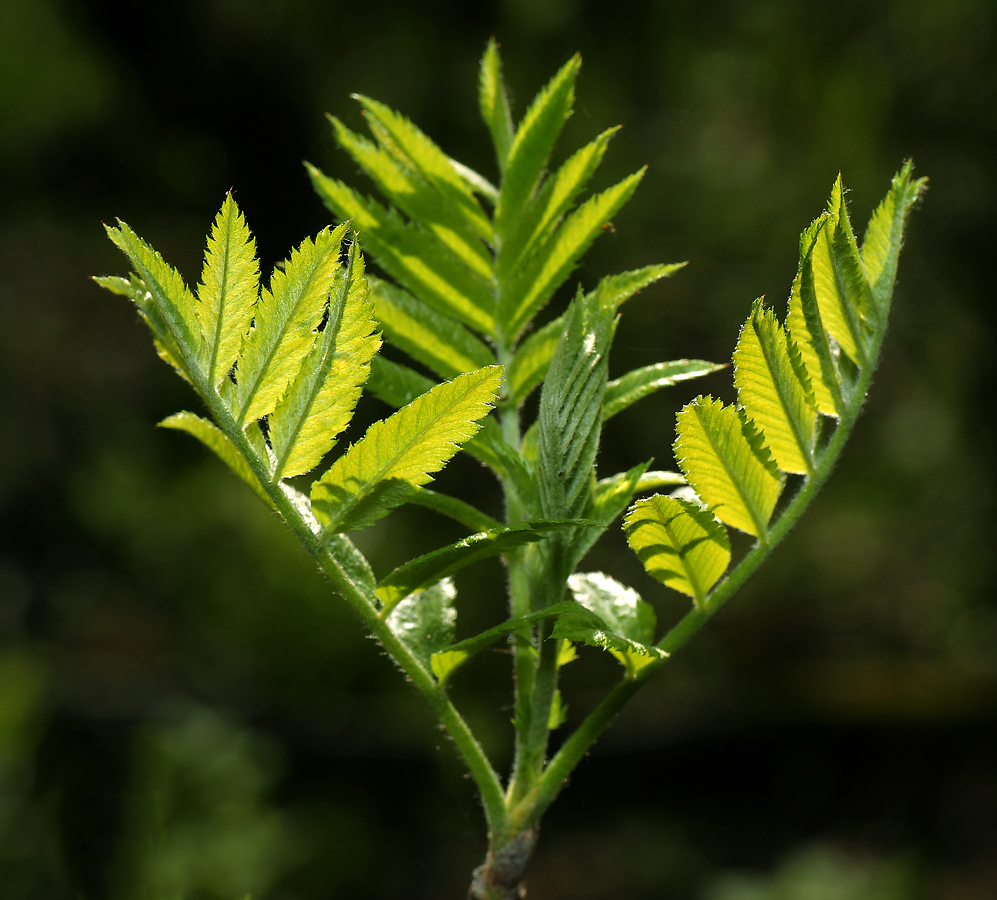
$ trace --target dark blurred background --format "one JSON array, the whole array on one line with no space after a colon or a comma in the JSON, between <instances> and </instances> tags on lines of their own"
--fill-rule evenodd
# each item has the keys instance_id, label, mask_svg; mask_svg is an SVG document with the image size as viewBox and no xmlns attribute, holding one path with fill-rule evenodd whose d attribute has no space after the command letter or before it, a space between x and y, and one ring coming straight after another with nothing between
<instances>
[{"instance_id":1,"label":"dark blurred background","mask_svg":"<svg viewBox=\"0 0 997 900\"><path fill-rule=\"evenodd\" d=\"M766 569L635 701L584 763L546 819L529 886L532 900L660 897L719 900L980 900L997 896L997 606L994 601L993 424L985 398L994 392L995 5L987 0L702 0L508 0L504 2L260 0L131 3L76 0L0 0L0 821L0 897L190 900L461 897L484 848L483 822L464 772L426 708L317 576L310 561L248 490L188 437L154 429L160 418L197 401L157 357L133 310L86 279L127 269L100 226L120 215L196 282L209 222L231 187L255 232L265 270L329 220L306 180L302 159L370 190L330 136L325 111L363 130L350 91L370 94L411 116L453 156L495 178L495 167L476 105L477 62L489 35L500 40L516 115L565 58L583 52L575 113L557 150L559 160L610 124L623 123L595 187L649 164L641 189L577 272L584 286L620 269L687 258L691 266L627 304L611 372L685 355L726 361L753 298L764 293L782 303L795 271L798 233L818 212L841 169L858 230L907 156L932 185L911 221L883 363L862 420L831 484ZM650 457L670 468L674 411L700 389L730 397L730 371L635 407L610 424L599 462L604 475ZM491 653L467 668L455 690L496 761L509 761L508 657ZM427 513L401 510L359 539L379 572L459 535ZM667 625L687 604L645 577L615 534L596 547L591 564L638 588ZM460 635L501 619L502 569L495 563L460 579ZM593 651L564 671L574 722L617 675L614 664ZM477 464L458 458L439 483L497 504L495 488ZM361 418L385 413L370 401Z\"/></svg>"}]
</instances>

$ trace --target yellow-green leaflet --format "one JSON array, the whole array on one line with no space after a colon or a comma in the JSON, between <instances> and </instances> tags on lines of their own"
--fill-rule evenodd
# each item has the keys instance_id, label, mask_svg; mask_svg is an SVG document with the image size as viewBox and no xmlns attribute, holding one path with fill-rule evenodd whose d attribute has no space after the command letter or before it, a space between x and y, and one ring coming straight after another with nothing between
<instances>
[{"instance_id":1,"label":"yellow-green leaflet","mask_svg":"<svg viewBox=\"0 0 997 900\"><path fill-rule=\"evenodd\" d=\"M285 263L284 270L274 268L269 289L262 291L255 313L255 324L248 336L237 364L237 382L234 394L233 414L240 423L250 422L272 412L290 380L295 376L303 359L314 343L340 263L340 246L347 229L346 224L333 229L326 228L312 240L306 238Z\"/></svg>"},{"instance_id":2,"label":"yellow-green leaflet","mask_svg":"<svg viewBox=\"0 0 997 900\"><path fill-rule=\"evenodd\" d=\"M340 266L329 304L328 319L295 379L289 386L269 419L269 431L273 452L272 478L276 479L293 477L313 469L332 447L336 439L349 423L370 369L370 362L380 346L380 339L374 334L373 303L369 300L364 274L364 260L353 241L346 266Z\"/></svg>"},{"instance_id":3,"label":"yellow-green leaflet","mask_svg":"<svg viewBox=\"0 0 997 900\"><path fill-rule=\"evenodd\" d=\"M764 540L769 520L782 488L782 482L770 460L765 460L760 442L733 406L724 406L721 401L701 396L683 408L677 416L677 438L675 444L675 455L690 484L718 519L730 525Z\"/></svg>"},{"instance_id":4,"label":"yellow-green leaflet","mask_svg":"<svg viewBox=\"0 0 997 900\"><path fill-rule=\"evenodd\" d=\"M371 524L410 496L412 488L432 481L431 473L438 471L479 428L478 420L487 415L497 394L502 374L501 366L491 366L456 378L437 386L385 420L374 423L361 441L349 448L313 486L311 496L316 517L329 532L356 530Z\"/></svg>"},{"instance_id":5,"label":"yellow-green leaflet","mask_svg":"<svg viewBox=\"0 0 997 900\"><path fill-rule=\"evenodd\" d=\"M119 220L119 227L106 227L109 237L129 258L148 296L140 301L133 296L155 335L173 357L173 363L191 382L198 382L203 376L204 347L196 314L196 301L177 271L163 260L160 254L143 241L127 224Z\"/></svg>"},{"instance_id":6,"label":"yellow-green leaflet","mask_svg":"<svg viewBox=\"0 0 997 900\"><path fill-rule=\"evenodd\" d=\"M813 472L817 412L810 385L810 378L802 363L798 348L788 337L773 312L764 308L759 299L742 329L733 357L735 366L734 378L739 401L764 436L765 442L780 469L789 473L808 474Z\"/></svg>"},{"instance_id":7,"label":"yellow-green leaflet","mask_svg":"<svg viewBox=\"0 0 997 900\"><path fill-rule=\"evenodd\" d=\"M206 375L213 386L227 376L240 351L243 339L249 329L259 292L259 264L255 252L256 248L244 218L230 192L214 221L208 242L198 295L197 312L206 349Z\"/></svg>"},{"instance_id":8,"label":"yellow-green leaflet","mask_svg":"<svg viewBox=\"0 0 997 900\"><path fill-rule=\"evenodd\" d=\"M725 530L711 512L689 501L658 495L637 501L623 522L628 542L650 575L666 585L693 598L697 606L701 606L710 590L727 568L731 554L729 540Z\"/></svg>"},{"instance_id":9,"label":"yellow-green leaflet","mask_svg":"<svg viewBox=\"0 0 997 900\"><path fill-rule=\"evenodd\" d=\"M170 416L159 423L161 427L187 432L206 445L268 505L273 507L274 503L265 491L246 460L225 434L218 429L213 423L190 412L184 411Z\"/></svg>"}]
</instances>

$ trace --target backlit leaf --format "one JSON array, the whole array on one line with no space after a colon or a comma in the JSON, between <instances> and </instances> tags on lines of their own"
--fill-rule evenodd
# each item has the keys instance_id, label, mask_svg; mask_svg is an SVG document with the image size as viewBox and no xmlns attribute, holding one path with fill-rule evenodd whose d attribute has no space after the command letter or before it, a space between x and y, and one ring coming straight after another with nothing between
<instances>
[{"instance_id":1,"label":"backlit leaf","mask_svg":"<svg viewBox=\"0 0 997 900\"><path fill-rule=\"evenodd\" d=\"M625 375L608 383L603 404L603 421L607 420L641 399L665 387L669 387L682 381L705 376L726 366L699 360L677 360L659 363L633 370Z\"/></svg>"},{"instance_id":2,"label":"backlit leaf","mask_svg":"<svg viewBox=\"0 0 997 900\"><path fill-rule=\"evenodd\" d=\"M500 171L505 171L508 156L515 134L507 94L502 75L497 42L492 38L488 43L481 63L479 79L479 105L482 117L491 134Z\"/></svg>"},{"instance_id":3,"label":"backlit leaf","mask_svg":"<svg viewBox=\"0 0 997 900\"><path fill-rule=\"evenodd\" d=\"M657 495L637 501L627 515L624 524L628 542L650 575L666 585L693 598L697 606L701 606L710 590L726 569L730 560L730 544L725 530L711 512L690 501Z\"/></svg>"},{"instance_id":4,"label":"backlit leaf","mask_svg":"<svg viewBox=\"0 0 997 900\"><path fill-rule=\"evenodd\" d=\"M677 416L677 438L675 444L675 455L691 486L721 521L764 540L769 520L782 488L782 482L771 461L765 458L764 449L746 421L732 406L724 406L721 401L701 396L683 408Z\"/></svg>"}]
</instances>

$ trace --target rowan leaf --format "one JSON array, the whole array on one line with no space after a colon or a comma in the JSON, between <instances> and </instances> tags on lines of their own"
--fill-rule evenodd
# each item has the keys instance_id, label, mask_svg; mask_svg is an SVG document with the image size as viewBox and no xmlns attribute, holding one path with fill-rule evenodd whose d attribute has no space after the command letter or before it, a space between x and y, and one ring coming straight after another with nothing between
<instances>
[{"instance_id":1,"label":"rowan leaf","mask_svg":"<svg viewBox=\"0 0 997 900\"><path fill-rule=\"evenodd\" d=\"M387 359L380 354L372 359L370 375L366 384L366 390L388 405L398 408L409 404L419 396L432 389L437 383L407 366Z\"/></svg>"},{"instance_id":2,"label":"rowan leaf","mask_svg":"<svg viewBox=\"0 0 997 900\"><path fill-rule=\"evenodd\" d=\"M578 606L558 617L550 636L608 649L626 669L632 678L641 667L654 659L662 658L667 655L653 646L656 618L653 608L633 590L601 572L575 573L568 580L568 586Z\"/></svg>"},{"instance_id":3,"label":"rowan leaf","mask_svg":"<svg viewBox=\"0 0 997 900\"><path fill-rule=\"evenodd\" d=\"M210 384L215 386L228 375L239 354L244 339L249 330L258 298L260 273L255 244L245 220L230 192L214 221L209 238L198 293L197 313L206 349L206 373Z\"/></svg>"},{"instance_id":4,"label":"rowan leaf","mask_svg":"<svg viewBox=\"0 0 997 900\"><path fill-rule=\"evenodd\" d=\"M273 451L272 479L276 480L302 474L314 468L335 444L337 438L349 423L370 370L370 363L380 345L380 338L374 334L373 304L369 297L364 276L364 260L358 249L357 240L353 240L348 253L346 265L339 267L329 300L328 312L324 326L296 376L277 405L268 422L270 440Z\"/></svg>"},{"instance_id":5,"label":"rowan leaf","mask_svg":"<svg viewBox=\"0 0 997 900\"><path fill-rule=\"evenodd\" d=\"M420 487L412 495L410 502L415 505L421 506L447 516L463 525L474 532L488 532L500 530L503 526L500 522L470 504L451 496Z\"/></svg>"},{"instance_id":6,"label":"rowan leaf","mask_svg":"<svg viewBox=\"0 0 997 900\"><path fill-rule=\"evenodd\" d=\"M457 321L437 312L405 291L387 282L372 279L371 293L376 309L376 317L390 342L446 379L496 363L492 350Z\"/></svg>"},{"instance_id":7,"label":"rowan leaf","mask_svg":"<svg viewBox=\"0 0 997 900\"><path fill-rule=\"evenodd\" d=\"M607 383L603 404L603 421L607 420L643 398L663 388L672 386L677 383L706 375L721 369L726 366L701 360L682 360L658 363L637 369Z\"/></svg>"},{"instance_id":8,"label":"rowan leaf","mask_svg":"<svg viewBox=\"0 0 997 900\"><path fill-rule=\"evenodd\" d=\"M700 396L683 408L677 417L676 457L691 486L719 519L764 541L769 520L782 489L782 480L749 422L732 406L724 406L720 400Z\"/></svg>"},{"instance_id":9,"label":"rowan leaf","mask_svg":"<svg viewBox=\"0 0 997 900\"><path fill-rule=\"evenodd\" d=\"M667 264L657 264L604 277L592 292L600 308L607 312L615 312L624 302L643 289L661 279L667 277L686 266L686 262Z\"/></svg>"},{"instance_id":10,"label":"rowan leaf","mask_svg":"<svg viewBox=\"0 0 997 900\"><path fill-rule=\"evenodd\" d=\"M788 336L772 311L764 308L761 300L757 300L747 321L741 331L733 357L735 368L734 378L740 404L763 434L765 441L778 467L785 472L810 475L814 470L817 411L811 387L811 379L804 366L797 346Z\"/></svg>"},{"instance_id":11,"label":"rowan leaf","mask_svg":"<svg viewBox=\"0 0 997 900\"><path fill-rule=\"evenodd\" d=\"M323 476L313 484L311 494L315 515L328 533L354 530L366 527L409 498L413 488L427 483L480 427L478 421L490 411L501 380L502 367L493 366L463 375L437 386L388 418L373 424L362 439L336 460Z\"/></svg>"},{"instance_id":12,"label":"rowan leaf","mask_svg":"<svg viewBox=\"0 0 997 900\"><path fill-rule=\"evenodd\" d=\"M242 424L256 420L272 412L281 396L315 342L340 265L341 243L348 229L345 224L334 229L325 228L313 240L306 238L285 263L283 269L275 266L268 289L262 291L255 313L255 323L244 344L238 363L232 410L237 422Z\"/></svg>"},{"instance_id":13,"label":"rowan leaf","mask_svg":"<svg viewBox=\"0 0 997 900\"><path fill-rule=\"evenodd\" d=\"M667 586L692 597L697 606L702 606L711 588L726 570L731 556L729 539L723 526L710 511L690 501L658 495L636 501L623 523L628 542L650 575Z\"/></svg>"},{"instance_id":14,"label":"rowan leaf","mask_svg":"<svg viewBox=\"0 0 997 900\"><path fill-rule=\"evenodd\" d=\"M518 349L506 370L506 377L509 400L518 406L527 398L534 388L542 382L547 373L564 326L564 317L561 316L529 335Z\"/></svg>"}]
</instances>

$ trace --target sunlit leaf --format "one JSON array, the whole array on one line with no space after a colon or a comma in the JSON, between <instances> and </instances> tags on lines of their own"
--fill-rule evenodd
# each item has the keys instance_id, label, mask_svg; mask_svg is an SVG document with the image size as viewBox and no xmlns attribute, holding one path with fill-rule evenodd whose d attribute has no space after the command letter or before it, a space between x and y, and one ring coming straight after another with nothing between
<instances>
[{"instance_id":1,"label":"sunlit leaf","mask_svg":"<svg viewBox=\"0 0 997 900\"><path fill-rule=\"evenodd\" d=\"M683 408L677 417L676 457L690 484L721 521L764 540L771 515L782 488L782 482L771 461L767 457L758 435L751 431L750 424L731 406L724 406L721 401L701 396Z\"/></svg>"},{"instance_id":2,"label":"sunlit leaf","mask_svg":"<svg viewBox=\"0 0 997 900\"><path fill-rule=\"evenodd\" d=\"M500 171L505 171L508 156L515 134L507 94L502 75L498 46L494 38L490 38L481 62L479 81L479 105L482 117L491 134Z\"/></svg>"},{"instance_id":3,"label":"sunlit leaf","mask_svg":"<svg viewBox=\"0 0 997 900\"><path fill-rule=\"evenodd\" d=\"M450 645L453 641L457 614L453 604L457 593L451 579L445 579L430 587L410 595L397 604L387 618L388 625L425 668L430 672L432 656Z\"/></svg>"},{"instance_id":4,"label":"sunlit leaf","mask_svg":"<svg viewBox=\"0 0 997 900\"><path fill-rule=\"evenodd\" d=\"M672 386L677 383L706 375L726 367L722 365L700 360L674 360L676 361L658 363L634 370L607 384L603 405L603 421L607 420L641 399L663 388Z\"/></svg>"},{"instance_id":5,"label":"sunlit leaf","mask_svg":"<svg viewBox=\"0 0 997 900\"><path fill-rule=\"evenodd\" d=\"M763 434L765 442L779 468L789 473L808 474L813 473L816 433L817 411L811 388L811 379L804 366L797 346L786 334L773 312L764 308L758 299L742 330L733 356L735 367L734 379L740 404Z\"/></svg>"},{"instance_id":6,"label":"sunlit leaf","mask_svg":"<svg viewBox=\"0 0 997 900\"><path fill-rule=\"evenodd\" d=\"M690 501L657 495L637 501L627 515L624 524L628 542L649 573L664 584L693 598L698 606L702 605L709 591L726 569L730 560L730 543L724 528L711 512Z\"/></svg>"}]
</instances>

